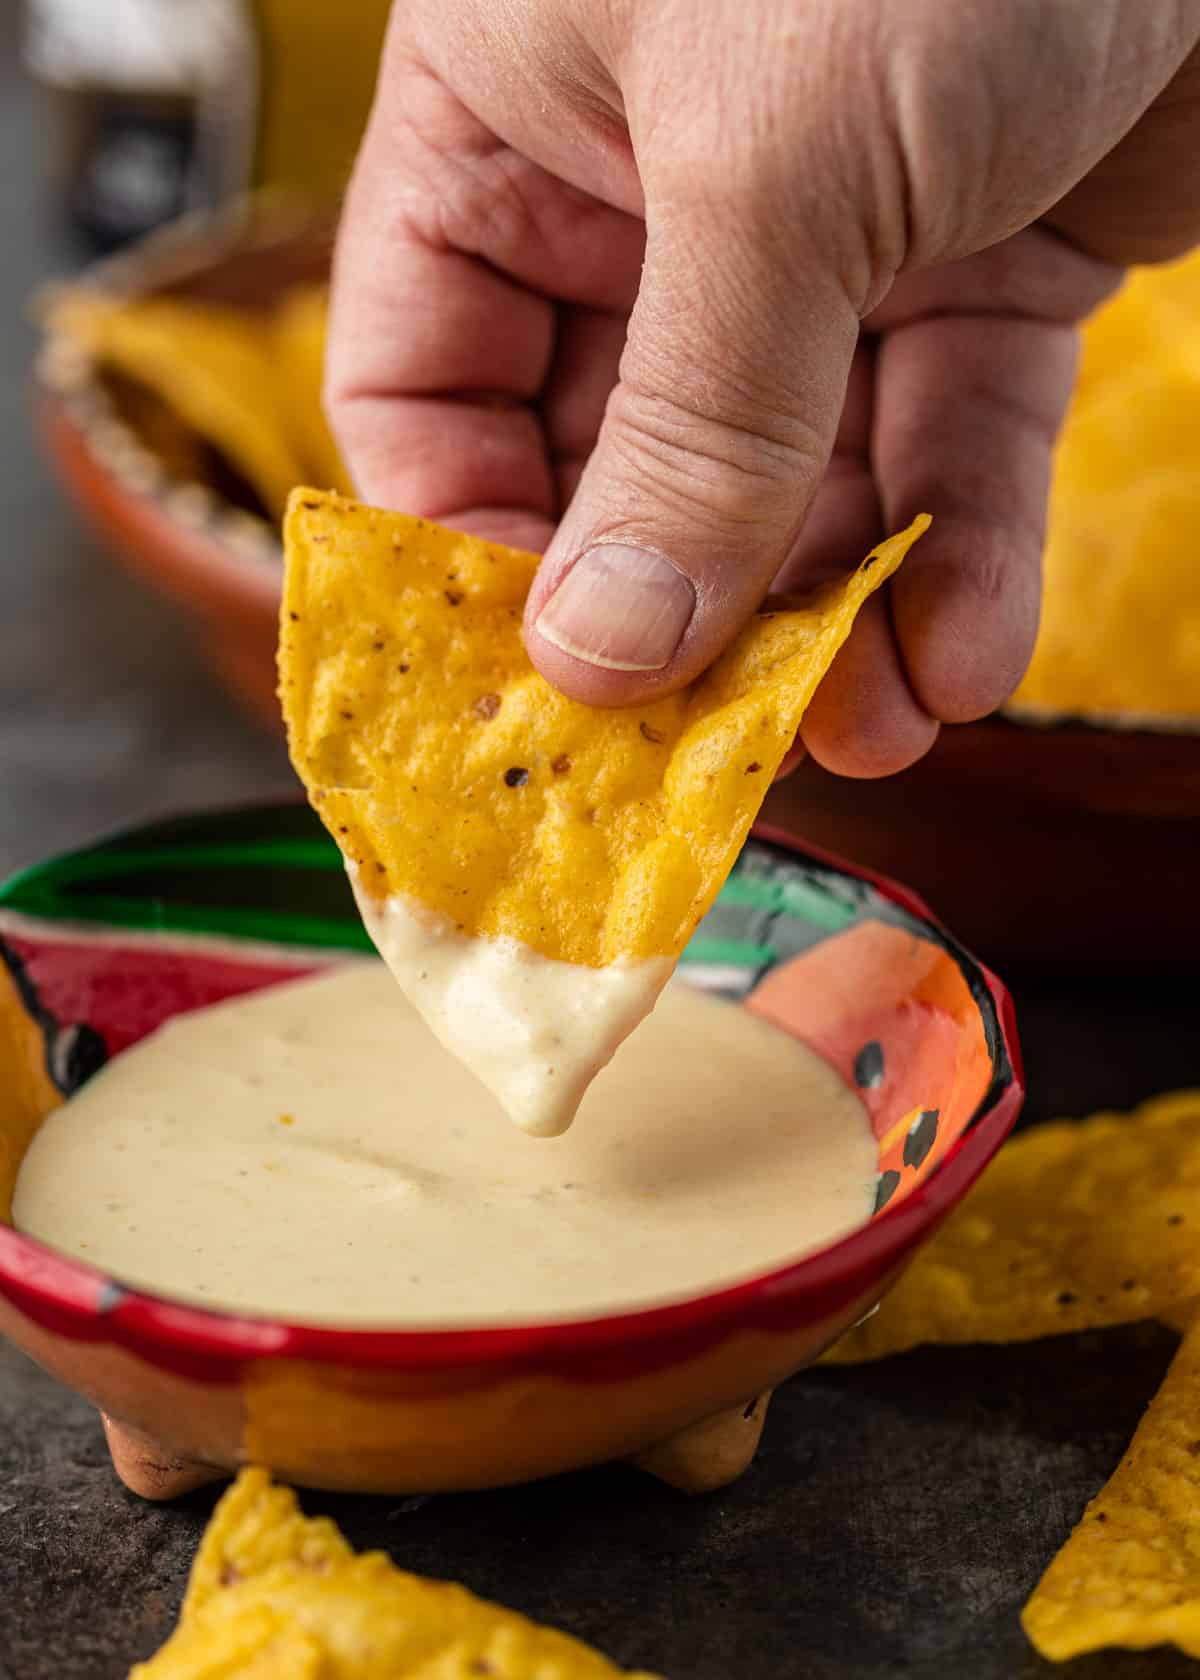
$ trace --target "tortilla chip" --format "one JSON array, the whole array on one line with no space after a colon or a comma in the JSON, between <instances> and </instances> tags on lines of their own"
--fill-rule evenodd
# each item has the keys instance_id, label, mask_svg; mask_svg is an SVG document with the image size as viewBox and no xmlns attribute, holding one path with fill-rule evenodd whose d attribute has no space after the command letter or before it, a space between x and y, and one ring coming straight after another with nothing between
<instances>
[{"instance_id":1,"label":"tortilla chip","mask_svg":"<svg viewBox=\"0 0 1200 1680\"><path fill-rule=\"evenodd\" d=\"M149 1662L134 1666L128 1680L328 1680L320 1643L295 1625L291 1626L273 1609L265 1605L247 1604L237 1615L187 1628L181 1627Z\"/></svg>"},{"instance_id":2,"label":"tortilla chip","mask_svg":"<svg viewBox=\"0 0 1200 1680\"><path fill-rule=\"evenodd\" d=\"M330 1519L305 1519L291 1490L273 1485L264 1470L244 1470L220 1501L203 1537L192 1568L180 1618L185 1622L201 1612L219 1592L238 1582L258 1576L278 1564L289 1563L319 1574L351 1559L354 1554Z\"/></svg>"},{"instance_id":3,"label":"tortilla chip","mask_svg":"<svg viewBox=\"0 0 1200 1680\"><path fill-rule=\"evenodd\" d=\"M1188 1301L1180 1305L1167 1308L1155 1314L1159 1321L1181 1335L1187 1334L1200 1316L1200 1301Z\"/></svg>"},{"instance_id":4,"label":"tortilla chip","mask_svg":"<svg viewBox=\"0 0 1200 1680\"><path fill-rule=\"evenodd\" d=\"M243 477L272 515L282 514L289 492L307 476L288 439L280 401L275 396L275 354L269 323L259 314L163 297L123 300L67 288L49 308L49 325L83 344L98 366L152 390Z\"/></svg>"},{"instance_id":5,"label":"tortilla chip","mask_svg":"<svg viewBox=\"0 0 1200 1680\"><path fill-rule=\"evenodd\" d=\"M1172 1642L1191 1656L1200 1656L1200 1329L1189 1332L1120 1465L1047 1570L1024 1610L1022 1621L1028 1637L1043 1656L1057 1662L1110 1645L1141 1649Z\"/></svg>"},{"instance_id":6,"label":"tortilla chip","mask_svg":"<svg viewBox=\"0 0 1200 1680\"><path fill-rule=\"evenodd\" d=\"M832 1363L862 1363L928 1343L948 1344L1024 1342L1051 1334L1097 1328L1183 1312L1200 1288L1200 1089L1154 1098L1127 1116L1104 1113L1084 1121L1042 1125L1009 1141L983 1178L916 1259L871 1318L851 1331L825 1357Z\"/></svg>"},{"instance_id":7,"label":"tortilla chip","mask_svg":"<svg viewBox=\"0 0 1200 1680\"><path fill-rule=\"evenodd\" d=\"M715 665L684 692L625 710L597 710L564 698L533 669L521 638L522 610L538 557L342 499L302 490L292 498L285 527L286 571L280 642L281 693L292 759L323 819L373 899L402 893L469 935L509 936L547 957L600 968L620 958L676 957L729 872L808 703L868 595L892 573L930 520L922 514L907 531L880 545L851 578L823 590L804 607L757 616Z\"/></svg>"},{"instance_id":8,"label":"tortilla chip","mask_svg":"<svg viewBox=\"0 0 1200 1680\"><path fill-rule=\"evenodd\" d=\"M328 319L328 290L322 286L297 289L284 298L275 320L276 367L285 421L288 427L292 446L304 469L304 478L328 488L353 494L353 483L325 417L323 402L324 361Z\"/></svg>"},{"instance_id":9,"label":"tortilla chip","mask_svg":"<svg viewBox=\"0 0 1200 1680\"><path fill-rule=\"evenodd\" d=\"M582 1643L473 1596L460 1587L401 1573L382 1552L355 1556L330 1521L304 1519L290 1490L273 1487L263 1470L244 1471L218 1506L200 1550L178 1629L151 1661L134 1669L129 1680L225 1680L225 1676L262 1676L262 1680L396 1680L412 1677L490 1675L496 1680L614 1680L622 1672Z\"/></svg>"},{"instance_id":10,"label":"tortilla chip","mask_svg":"<svg viewBox=\"0 0 1200 1680\"><path fill-rule=\"evenodd\" d=\"M1200 572L1193 562L1200 516L1200 253L1176 264L1133 272L1122 291L1086 325L1077 389L1056 452L1046 543L1042 616L1034 656L1013 700L1017 709L1107 717L1188 717L1200 713Z\"/></svg>"},{"instance_id":11,"label":"tortilla chip","mask_svg":"<svg viewBox=\"0 0 1200 1680\"><path fill-rule=\"evenodd\" d=\"M1174 262L1131 269L1119 290L1085 323L1076 388L1078 402L1084 403L1104 387L1125 382L1133 371L1155 362L1160 369L1183 368L1200 377L1200 253L1194 251Z\"/></svg>"}]
</instances>

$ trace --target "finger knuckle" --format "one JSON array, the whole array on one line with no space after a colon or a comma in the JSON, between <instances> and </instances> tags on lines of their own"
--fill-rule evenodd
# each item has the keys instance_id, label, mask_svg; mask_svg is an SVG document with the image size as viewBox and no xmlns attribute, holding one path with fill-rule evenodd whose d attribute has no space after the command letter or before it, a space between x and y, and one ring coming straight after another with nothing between
<instances>
[{"instance_id":1,"label":"finger knuckle","mask_svg":"<svg viewBox=\"0 0 1200 1680\"><path fill-rule=\"evenodd\" d=\"M739 411L727 401L714 400L716 392L694 395L673 394L667 386L626 379L618 389L609 412L608 438L611 448L630 474L661 500L694 510L698 504L733 529L758 524L780 511L793 518L803 489L818 473L823 451L811 429L791 415Z\"/></svg>"}]
</instances>

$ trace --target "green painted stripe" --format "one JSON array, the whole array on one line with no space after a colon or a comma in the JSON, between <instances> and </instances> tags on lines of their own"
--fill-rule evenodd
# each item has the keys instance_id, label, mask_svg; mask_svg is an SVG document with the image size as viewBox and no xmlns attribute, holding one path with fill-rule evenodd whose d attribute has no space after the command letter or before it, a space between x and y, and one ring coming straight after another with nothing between
<instances>
[{"instance_id":1,"label":"green painted stripe","mask_svg":"<svg viewBox=\"0 0 1200 1680\"><path fill-rule=\"evenodd\" d=\"M717 903L734 907L744 907L785 914L812 923L826 931L837 931L856 915L856 907L846 903L819 883L802 877L789 879L765 878L746 871L740 871L729 878L720 892Z\"/></svg>"},{"instance_id":2,"label":"green painted stripe","mask_svg":"<svg viewBox=\"0 0 1200 1680\"><path fill-rule=\"evenodd\" d=\"M782 884L776 881L748 874L742 873L731 876L721 888L717 902L728 905L770 910L780 909L782 898Z\"/></svg>"},{"instance_id":3,"label":"green painted stripe","mask_svg":"<svg viewBox=\"0 0 1200 1680\"><path fill-rule=\"evenodd\" d=\"M83 880L109 880L148 870L220 869L278 867L335 873L343 868L341 857L333 843L316 836L312 841L292 839L237 845L207 845L76 853L22 870L0 888L0 903L14 905L25 901L30 888L43 891L52 884L67 885Z\"/></svg>"},{"instance_id":4,"label":"green painted stripe","mask_svg":"<svg viewBox=\"0 0 1200 1680\"><path fill-rule=\"evenodd\" d=\"M58 894L29 892L21 898L21 911L55 920L122 927L152 932L183 932L255 940L281 945L372 952L374 948L362 925L353 921L303 915L290 911L220 909L207 906L169 905L156 900L92 896L78 906L65 906Z\"/></svg>"},{"instance_id":5,"label":"green painted stripe","mask_svg":"<svg viewBox=\"0 0 1200 1680\"><path fill-rule=\"evenodd\" d=\"M692 939L680 958L681 964L708 964L726 966L736 966L754 969L773 963L778 955L772 947L734 940L713 938L697 935Z\"/></svg>"}]
</instances>

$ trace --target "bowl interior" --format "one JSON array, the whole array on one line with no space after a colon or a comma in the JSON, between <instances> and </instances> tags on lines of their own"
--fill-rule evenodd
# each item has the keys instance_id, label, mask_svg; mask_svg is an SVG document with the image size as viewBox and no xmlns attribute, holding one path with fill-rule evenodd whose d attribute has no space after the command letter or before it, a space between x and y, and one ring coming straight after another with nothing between
<instances>
[{"instance_id":1,"label":"bowl interior","mask_svg":"<svg viewBox=\"0 0 1200 1680\"><path fill-rule=\"evenodd\" d=\"M370 951L335 847L306 805L290 803L173 820L137 830L28 870L0 889L0 1218L8 1220L19 1161L42 1119L105 1063L174 1015L290 978L345 955ZM876 1218L912 1197L970 1128L1013 1090L1014 1077L997 984L902 890L869 880L770 833L755 834L681 960L685 980L767 1019L814 1048L861 1097L877 1140Z\"/></svg>"}]
</instances>

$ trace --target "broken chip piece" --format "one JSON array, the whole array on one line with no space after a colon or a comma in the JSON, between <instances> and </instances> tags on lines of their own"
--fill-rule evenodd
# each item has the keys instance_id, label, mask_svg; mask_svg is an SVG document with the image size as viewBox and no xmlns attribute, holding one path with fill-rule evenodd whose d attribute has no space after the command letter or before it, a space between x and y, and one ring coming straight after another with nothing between
<instances>
[{"instance_id":1,"label":"broken chip piece","mask_svg":"<svg viewBox=\"0 0 1200 1680\"><path fill-rule=\"evenodd\" d=\"M364 920L396 976L437 1036L475 1072L526 1130L546 1136L566 1129L590 1080L648 1011L732 866L813 693L870 593L885 581L929 523L927 515L877 548L855 573L797 608L756 616L711 668L684 691L624 710L598 710L567 699L536 673L521 640L522 611L538 557L330 495L298 490L291 499L285 530L286 570L280 637L280 691L293 763L346 858Z\"/></svg>"},{"instance_id":2,"label":"broken chip piece","mask_svg":"<svg viewBox=\"0 0 1200 1680\"><path fill-rule=\"evenodd\" d=\"M1185 1324L1200 1284L1200 1089L1153 1098L1128 1115L1101 1113L1087 1120L1039 1126L1012 1139L868 1321L853 1329L825 1357L835 1364L879 1359L927 1343L1021 1342L1060 1332L1094 1329L1155 1317Z\"/></svg>"},{"instance_id":3,"label":"broken chip piece","mask_svg":"<svg viewBox=\"0 0 1200 1680\"><path fill-rule=\"evenodd\" d=\"M494 1680L616 1680L622 1672L584 1644L476 1597L458 1586L402 1573L381 1552L355 1555L330 1520L304 1518L291 1491L272 1485L265 1470L244 1470L218 1505L199 1548L177 1629L155 1657L133 1669L129 1680L358 1680L405 1680L405 1676L492 1676ZM629 1680L654 1680L644 1673Z\"/></svg>"},{"instance_id":4,"label":"broken chip piece","mask_svg":"<svg viewBox=\"0 0 1200 1680\"><path fill-rule=\"evenodd\" d=\"M1200 1658L1200 1550L1197 1546L1196 1512L1200 1504L1200 1328L1190 1329L1118 1468L1052 1562L1023 1611L1024 1631L1042 1655L1057 1662L1108 1646L1142 1649L1169 1642Z\"/></svg>"}]
</instances>

